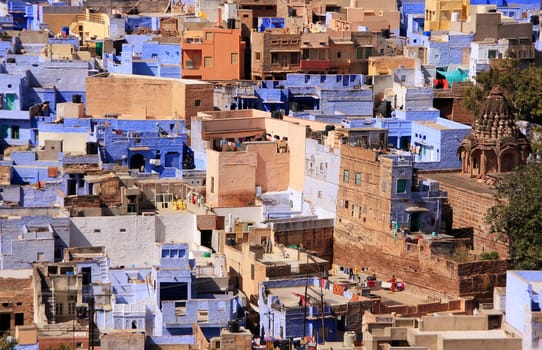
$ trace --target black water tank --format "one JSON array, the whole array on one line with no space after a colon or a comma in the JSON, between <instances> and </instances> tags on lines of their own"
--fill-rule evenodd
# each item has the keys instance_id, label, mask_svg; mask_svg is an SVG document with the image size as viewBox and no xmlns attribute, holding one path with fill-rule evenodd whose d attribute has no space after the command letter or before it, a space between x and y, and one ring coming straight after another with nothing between
<instances>
[{"instance_id":1,"label":"black water tank","mask_svg":"<svg viewBox=\"0 0 542 350\"><path fill-rule=\"evenodd\" d=\"M80 94L74 94L72 97L72 102L75 103L81 103L82 97Z\"/></svg>"},{"instance_id":2,"label":"black water tank","mask_svg":"<svg viewBox=\"0 0 542 350\"><path fill-rule=\"evenodd\" d=\"M228 18L227 21L227 29L235 29L235 18Z\"/></svg>"},{"instance_id":3,"label":"black water tank","mask_svg":"<svg viewBox=\"0 0 542 350\"><path fill-rule=\"evenodd\" d=\"M290 341L286 339L284 339L280 341L280 350L290 350Z\"/></svg>"},{"instance_id":4,"label":"black water tank","mask_svg":"<svg viewBox=\"0 0 542 350\"><path fill-rule=\"evenodd\" d=\"M237 333L240 331L240 327L239 322L238 320L232 320L228 321L227 327L229 332L230 331L232 333Z\"/></svg>"},{"instance_id":5,"label":"black water tank","mask_svg":"<svg viewBox=\"0 0 542 350\"><path fill-rule=\"evenodd\" d=\"M93 155L98 153L98 149L97 144L96 142L87 142L86 145L86 153L90 155L92 154Z\"/></svg>"},{"instance_id":6,"label":"black water tank","mask_svg":"<svg viewBox=\"0 0 542 350\"><path fill-rule=\"evenodd\" d=\"M335 130L335 126L333 125L326 125L325 128L324 135L326 135L327 136L329 132L330 131Z\"/></svg>"}]
</instances>

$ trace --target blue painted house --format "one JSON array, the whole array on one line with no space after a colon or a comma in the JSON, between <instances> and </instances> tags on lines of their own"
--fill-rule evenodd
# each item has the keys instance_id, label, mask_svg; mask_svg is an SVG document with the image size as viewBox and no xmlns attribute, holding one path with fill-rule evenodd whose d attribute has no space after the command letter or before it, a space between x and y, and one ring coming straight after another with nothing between
<instances>
[{"instance_id":1,"label":"blue painted house","mask_svg":"<svg viewBox=\"0 0 542 350\"><path fill-rule=\"evenodd\" d=\"M372 89L365 85L365 76L358 74L343 75L325 74L288 74L286 80L278 81L263 81L255 90L255 94L258 99L255 103L257 108L265 111L276 112L283 110L285 114L297 116L307 114L302 111L310 111L311 116L338 115L373 116L373 100Z\"/></svg>"},{"instance_id":2,"label":"blue painted house","mask_svg":"<svg viewBox=\"0 0 542 350\"><path fill-rule=\"evenodd\" d=\"M104 65L107 70L114 73L132 74L173 78L181 78L181 48L179 43L175 42L151 40L152 36L148 35L131 35L128 43L122 45L122 51L119 57L114 53L105 53L104 58Z\"/></svg>"}]
</instances>

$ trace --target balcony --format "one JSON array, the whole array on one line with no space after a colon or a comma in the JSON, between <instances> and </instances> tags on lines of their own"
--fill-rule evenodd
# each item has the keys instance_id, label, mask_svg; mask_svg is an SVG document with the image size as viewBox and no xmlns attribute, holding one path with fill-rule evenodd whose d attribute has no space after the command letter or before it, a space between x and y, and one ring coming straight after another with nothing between
<instances>
[{"instance_id":1,"label":"balcony","mask_svg":"<svg viewBox=\"0 0 542 350\"><path fill-rule=\"evenodd\" d=\"M301 60L300 63L300 69L303 70L312 70L325 71L329 69L330 65L330 60L326 59L324 60Z\"/></svg>"}]
</instances>

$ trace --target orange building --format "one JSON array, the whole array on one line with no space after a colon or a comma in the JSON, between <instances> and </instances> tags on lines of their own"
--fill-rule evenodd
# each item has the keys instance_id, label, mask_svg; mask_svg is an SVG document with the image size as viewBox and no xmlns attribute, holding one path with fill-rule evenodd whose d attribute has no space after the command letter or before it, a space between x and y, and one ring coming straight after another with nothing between
<instances>
[{"instance_id":1,"label":"orange building","mask_svg":"<svg viewBox=\"0 0 542 350\"><path fill-rule=\"evenodd\" d=\"M204 28L203 30L187 31L183 33L181 42L182 52L182 77L186 78L208 80L237 80L245 78L244 67L244 55L246 44L241 38L241 29Z\"/></svg>"}]
</instances>

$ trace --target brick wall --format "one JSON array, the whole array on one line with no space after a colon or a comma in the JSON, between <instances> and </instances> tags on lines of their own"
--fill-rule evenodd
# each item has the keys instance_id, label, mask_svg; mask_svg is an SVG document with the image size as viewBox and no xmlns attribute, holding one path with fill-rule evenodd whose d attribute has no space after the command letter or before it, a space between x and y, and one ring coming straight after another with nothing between
<instances>
[{"instance_id":1,"label":"brick wall","mask_svg":"<svg viewBox=\"0 0 542 350\"><path fill-rule=\"evenodd\" d=\"M457 181L459 174L453 174L449 176L442 174L438 175L432 174L420 174L419 178L429 178L436 179L440 184L440 188L448 193L448 200L453 212L453 223L452 228L456 234L472 237L472 253L477 254L484 252L497 252L500 258L508 258L508 248L507 244L499 240L493 235L489 234L489 225L486 221L487 212L494 204L493 190L486 185L476 184L476 180L473 179L474 186L465 186Z\"/></svg>"},{"instance_id":2,"label":"brick wall","mask_svg":"<svg viewBox=\"0 0 542 350\"><path fill-rule=\"evenodd\" d=\"M34 322L33 295L32 278L13 278L0 278L0 313L10 313L10 331L13 336L15 333L15 314L24 313L24 325L30 325Z\"/></svg>"}]
</instances>

